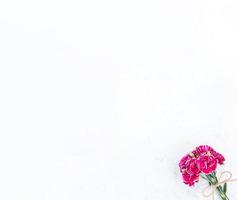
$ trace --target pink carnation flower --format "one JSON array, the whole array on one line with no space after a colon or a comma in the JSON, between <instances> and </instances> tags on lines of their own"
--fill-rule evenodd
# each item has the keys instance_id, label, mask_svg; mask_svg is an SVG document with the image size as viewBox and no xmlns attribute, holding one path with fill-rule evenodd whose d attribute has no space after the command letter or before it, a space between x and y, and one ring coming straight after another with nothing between
<instances>
[{"instance_id":1,"label":"pink carnation flower","mask_svg":"<svg viewBox=\"0 0 237 200\"><path fill-rule=\"evenodd\" d=\"M186 167L186 165L187 161L191 159L192 157L188 154L186 155L180 160L179 165L181 172L183 168L184 170Z\"/></svg>"},{"instance_id":2,"label":"pink carnation flower","mask_svg":"<svg viewBox=\"0 0 237 200\"><path fill-rule=\"evenodd\" d=\"M208 152L212 152L215 150L213 148L207 145L201 145L197 147L196 150L196 151L198 154L199 155L207 154Z\"/></svg>"},{"instance_id":3,"label":"pink carnation flower","mask_svg":"<svg viewBox=\"0 0 237 200\"><path fill-rule=\"evenodd\" d=\"M207 145L202 145L198 147L197 146L196 151L199 155L199 156L201 155L205 155L214 156L218 162L218 164L222 165L223 164L225 160L224 156L217 152L211 147Z\"/></svg>"},{"instance_id":4,"label":"pink carnation flower","mask_svg":"<svg viewBox=\"0 0 237 200\"><path fill-rule=\"evenodd\" d=\"M210 155L211 156L207 155L201 155L197 160L197 165L199 170L205 174L210 174L214 171L216 170L217 166L217 159L214 157Z\"/></svg>"},{"instance_id":5,"label":"pink carnation flower","mask_svg":"<svg viewBox=\"0 0 237 200\"><path fill-rule=\"evenodd\" d=\"M186 172L191 175L199 175L200 171L200 169L199 169L197 164L197 160L196 158L193 158L189 159L186 163Z\"/></svg>"},{"instance_id":6,"label":"pink carnation flower","mask_svg":"<svg viewBox=\"0 0 237 200\"><path fill-rule=\"evenodd\" d=\"M213 150L212 154L217 160L219 162L217 163L221 165L224 164L225 159L223 155L214 151Z\"/></svg>"},{"instance_id":7,"label":"pink carnation flower","mask_svg":"<svg viewBox=\"0 0 237 200\"><path fill-rule=\"evenodd\" d=\"M227 182L220 182L217 177L216 175L216 171L218 164L221 165L224 163L225 159L223 155L217 152L211 147L207 145L203 145L196 147L195 150L191 151L191 153L187 154L183 157L182 158L179 163L180 172L182 173L182 178L184 183L190 186L192 186L197 182L199 181L199 177L201 177L208 181L208 182L210 186L212 190L213 188L217 190L222 200L229 200L229 199L226 194L227 188ZM231 173L227 171L225 171L219 176L221 177L224 173L229 175L231 178ZM214 193L209 193L211 194L206 197L211 196L214 200ZM205 196L207 195L204 192Z\"/></svg>"},{"instance_id":8,"label":"pink carnation flower","mask_svg":"<svg viewBox=\"0 0 237 200\"><path fill-rule=\"evenodd\" d=\"M179 165L180 170L182 174L183 180L184 183L189 185L190 186L194 185L194 183L198 181L200 173L209 174L210 174L216 170L218 164L221 164L220 165L224 163L225 159L221 154L217 152L211 147L207 145L200 145L194 150L190 153L186 155L180 160Z\"/></svg>"},{"instance_id":9,"label":"pink carnation flower","mask_svg":"<svg viewBox=\"0 0 237 200\"><path fill-rule=\"evenodd\" d=\"M194 183L198 181L199 177L199 175L200 171L197 165L197 159L195 157L193 153L191 153L184 156L179 163L180 170L182 174L184 183L189 185L190 186L194 185Z\"/></svg>"},{"instance_id":10,"label":"pink carnation flower","mask_svg":"<svg viewBox=\"0 0 237 200\"><path fill-rule=\"evenodd\" d=\"M194 182L198 182L199 178L199 174L193 174L191 175L186 172L185 171L182 175L183 179L183 182L188 185L191 186L192 186L196 183Z\"/></svg>"}]
</instances>

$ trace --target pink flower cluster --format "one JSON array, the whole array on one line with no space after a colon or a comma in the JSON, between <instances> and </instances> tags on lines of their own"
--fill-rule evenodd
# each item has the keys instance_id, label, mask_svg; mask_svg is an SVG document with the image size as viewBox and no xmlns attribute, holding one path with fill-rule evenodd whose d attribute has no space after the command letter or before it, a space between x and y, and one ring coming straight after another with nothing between
<instances>
[{"instance_id":1,"label":"pink flower cluster","mask_svg":"<svg viewBox=\"0 0 237 200\"><path fill-rule=\"evenodd\" d=\"M200 173L209 174L210 174L216 170L218 164L222 165L224 163L225 159L221 154L215 151L212 147L206 145L202 145L200 146L199 146L194 150L190 153L184 156L179 163L179 167L182 174L183 180L184 183L189 185L190 186L194 185L194 183L198 181Z\"/></svg>"}]
</instances>

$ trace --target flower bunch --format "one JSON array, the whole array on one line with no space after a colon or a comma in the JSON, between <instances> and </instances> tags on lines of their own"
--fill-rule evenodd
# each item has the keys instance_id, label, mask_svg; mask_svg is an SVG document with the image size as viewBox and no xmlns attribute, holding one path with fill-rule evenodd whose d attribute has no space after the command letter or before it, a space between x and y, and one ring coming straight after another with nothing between
<instances>
[{"instance_id":1,"label":"flower bunch","mask_svg":"<svg viewBox=\"0 0 237 200\"><path fill-rule=\"evenodd\" d=\"M224 163L225 159L223 155L217 152L211 147L207 145L203 145L196 147L194 150L187 154L180 160L179 165L180 171L182 175L183 181L186 185L192 186L197 182L198 182L200 177L201 177L207 180L209 184L215 186L223 200L227 200L228 198L226 195L226 183L224 183L224 186L218 185L218 180L216 176L216 169L218 165L222 165Z\"/></svg>"},{"instance_id":2,"label":"flower bunch","mask_svg":"<svg viewBox=\"0 0 237 200\"><path fill-rule=\"evenodd\" d=\"M179 164L180 170L182 174L183 180L184 183L189 185L190 186L194 185L199 179L199 177L200 173L209 174L210 174L216 170L218 164L222 165L224 163L225 159L221 154L215 151L212 147L206 145L203 145L196 147L196 149L191 152L183 157L180 162Z\"/></svg>"}]
</instances>

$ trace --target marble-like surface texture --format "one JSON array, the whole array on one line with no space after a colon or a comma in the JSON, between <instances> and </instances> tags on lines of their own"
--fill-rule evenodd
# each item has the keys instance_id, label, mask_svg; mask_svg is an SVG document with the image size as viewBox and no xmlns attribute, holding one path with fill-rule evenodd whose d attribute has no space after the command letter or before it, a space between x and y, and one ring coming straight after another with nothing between
<instances>
[{"instance_id":1,"label":"marble-like surface texture","mask_svg":"<svg viewBox=\"0 0 237 200\"><path fill-rule=\"evenodd\" d=\"M194 189L183 185L177 164L182 156L196 146L202 144L209 144L226 156L226 164L218 170L230 170L237 178L237 151L236 144L237 122L237 1L229 0L201 0L197 1L187 0L150 0L146 1L124 0L117 1L99 0L64 0L60 1L52 0L30 1L2 0L0 4L0 186L0 199L5 200L180 200L202 200L201 191L206 185L201 181ZM237 183L233 183L228 186L230 200L236 199Z\"/></svg>"}]
</instances>

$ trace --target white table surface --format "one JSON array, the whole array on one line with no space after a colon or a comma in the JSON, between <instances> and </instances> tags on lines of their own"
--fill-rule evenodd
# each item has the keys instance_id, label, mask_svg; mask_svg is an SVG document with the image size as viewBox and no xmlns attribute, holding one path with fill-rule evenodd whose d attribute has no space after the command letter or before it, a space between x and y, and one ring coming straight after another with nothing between
<instances>
[{"instance_id":1,"label":"white table surface","mask_svg":"<svg viewBox=\"0 0 237 200\"><path fill-rule=\"evenodd\" d=\"M237 120L237 1L204 0L194 1L190 0L146 1L124 0L119 1L73 0L50 0L32 1L2 0L0 4L0 199L5 200L174 200L195 200L202 199L201 190L206 185L202 182L194 188L183 186L177 165L181 156L199 144L207 144L211 145L226 156L226 165L219 170L230 169L237 178L237 151L236 144ZM228 187L231 200L237 198L236 190L237 184L233 183Z\"/></svg>"}]
</instances>

